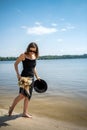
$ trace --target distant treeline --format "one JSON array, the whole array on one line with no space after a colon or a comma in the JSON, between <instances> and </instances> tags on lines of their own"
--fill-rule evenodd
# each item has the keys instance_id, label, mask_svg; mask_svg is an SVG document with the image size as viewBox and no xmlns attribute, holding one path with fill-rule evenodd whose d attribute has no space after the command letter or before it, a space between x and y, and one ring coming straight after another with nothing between
<instances>
[{"instance_id":1,"label":"distant treeline","mask_svg":"<svg viewBox=\"0 0 87 130\"><path fill-rule=\"evenodd\" d=\"M17 57L0 57L0 61L12 61L17 59Z\"/></svg>"},{"instance_id":2,"label":"distant treeline","mask_svg":"<svg viewBox=\"0 0 87 130\"><path fill-rule=\"evenodd\" d=\"M58 59L70 59L83 58L87 58L87 54L82 54L84 55L60 55L62 56L54 55L50 55L44 56L40 56L38 60L45 60ZM12 61L17 59L17 57L0 57L0 61Z\"/></svg>"},{"instance_id":3,"label":"distant treeline","mask_svg":"<svg viewBox=\"0 0 87 130\"><path fill-rule=\"evenodd\" d=\"M43 60L44 59L69 59L82 58L87 58L87 54L82 54L84 55L60 55L62 56L54 55L42 56L41 55L39 59Z\"/></svg>"}]
</instances>

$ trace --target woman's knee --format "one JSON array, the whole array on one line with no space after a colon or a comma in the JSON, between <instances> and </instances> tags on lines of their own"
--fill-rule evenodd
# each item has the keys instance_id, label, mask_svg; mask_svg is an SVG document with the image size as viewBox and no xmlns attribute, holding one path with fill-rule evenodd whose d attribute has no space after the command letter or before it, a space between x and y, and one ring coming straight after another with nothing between
<instances>
[{"instance_id":1,"label":"woman's knee","mask_svg":"<svg viewBox=\"0 0 87 130\"><path fill-rule=\"evenodd\" d=\"M25 97L24 95L20 93L19 96L21 99Z\"/></svg>"}]
</instances>

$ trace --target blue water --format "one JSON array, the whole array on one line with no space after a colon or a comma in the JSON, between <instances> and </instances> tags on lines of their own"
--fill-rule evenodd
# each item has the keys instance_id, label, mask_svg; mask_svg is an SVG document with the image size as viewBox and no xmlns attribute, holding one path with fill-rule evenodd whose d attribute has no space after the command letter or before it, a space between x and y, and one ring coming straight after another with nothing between
<instances>
[{"instance_id":1,"label":"blue water","mask_svg":"<svg viewBox=\"0 0 87 130\"><path fill-rule=\"evenodd\" d=\"M38 74L42 79L46 80L46 81L48 85L48 89L46 93L46 94L55 95L61 95L77 97L87 98L87 59L62 59L58 60L37 60L37 68ZM14 93L18 91L18 88L16 74L14 68L14 61L0 61L0 94L4 94L6 93L13 92ZM22 65L20 63L19 67L20 73L22 69Z\"/></svg>"}]
</instances>

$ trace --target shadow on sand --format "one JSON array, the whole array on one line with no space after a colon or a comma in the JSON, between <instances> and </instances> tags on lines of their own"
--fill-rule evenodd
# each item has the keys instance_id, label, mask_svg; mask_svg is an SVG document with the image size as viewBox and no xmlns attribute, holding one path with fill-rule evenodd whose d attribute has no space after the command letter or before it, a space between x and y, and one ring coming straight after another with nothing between
<instances>
[{"instance_id":1,"label":"shadow on sand","mask_svg":"<svg viewBox=\"0 0 87 130\"><path fill-rule=\"evenodd\" d=\"M5 126L10 126L9 123L6 123L7 121L14 120L17 118L21 117L23 115L21 114L17 114L15 115L10 116L6 115L0 116L0 129L2 126L7 127Z\"/></svg>"}]
</instances>

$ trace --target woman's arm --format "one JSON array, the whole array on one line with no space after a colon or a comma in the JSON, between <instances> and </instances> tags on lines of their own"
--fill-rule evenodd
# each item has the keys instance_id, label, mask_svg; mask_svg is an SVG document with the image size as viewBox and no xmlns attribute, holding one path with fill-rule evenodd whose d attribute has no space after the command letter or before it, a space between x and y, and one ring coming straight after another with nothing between
<instances>
[{"instance_id":1,"label":"woman's arm","mask_svg":"<svg viewBox=\"0 0 87 130\"><path fill-rule=\"evenodd\" d=\"M34 69L34 74L37 80L40 80L40 78L37 73L36 66Z\"/></svg>"},{"instance_id":2,"label":"woman's arm","mask_svg":"<svg viewBox=\"0 0 87 130\"><path fill-rule=\"evenodd\" d=\"M17 76L18 80L19 80L21 76L20 76L18 68L18 64L23 60L24 60L24 54L21 54L17 59L14 64L14 66Z\"/></svg>"}]
</instances>

